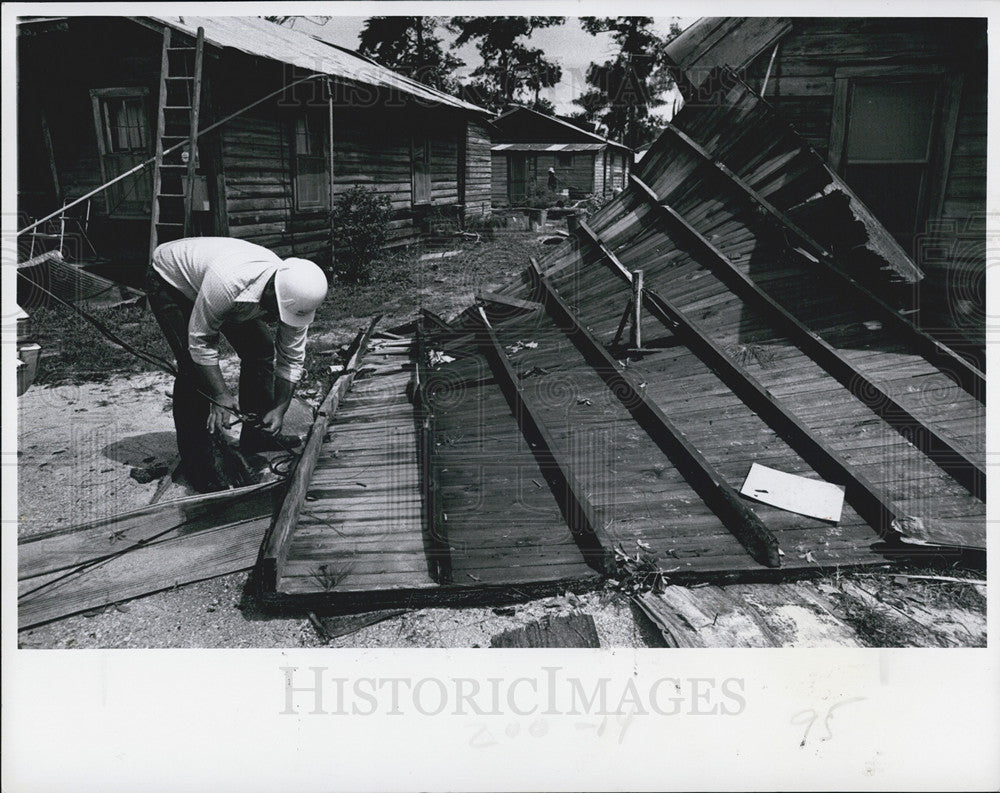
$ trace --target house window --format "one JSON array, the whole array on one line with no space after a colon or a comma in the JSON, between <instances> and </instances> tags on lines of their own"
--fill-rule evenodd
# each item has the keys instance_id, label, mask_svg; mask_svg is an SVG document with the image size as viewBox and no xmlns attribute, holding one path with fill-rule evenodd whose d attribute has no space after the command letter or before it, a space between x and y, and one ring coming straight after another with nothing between
<instances>
[{"instance_id":1,"label":"house window","mask_svg":"<svg viewBox=\"0 0 1000 793\"><path fill-rule=\"evenodd\" d=\"M106 147L108 152L117 153L129 153L134 152L145 153L148 149L148 132L146 116L145 96L101 97L100 106Z\"/></svg>"},{"instance_id":2,"label":"house window","mask_svg":"<svg viewBox=\"0 0 1000 793\"><path fill-rule=\"evenodd\" d=\"M572 167L573 163L573 153L557 153L557 165L560 167L567 168Z\"/></svg>"},{"instance_id":3,"label":"house window","mask_svg":"<svg viewBox=\"0 0 1000 793\"><path fill-rule=\"evenodd\" d=\"M412 138L411 143L411 165L412 205L430 204L431 200L430 147L430 141L426 138Z\"/></svg>"},{"instance_id":4,"label":"house window","mask_svg":"<svg viewBox=\"0 0 1000 793\"><path fill-rule=\"evenodd\" d=\"M147 90L142 88L104 88L90 91L102 178L106 182L136 167L152 155L152 150ZM104 195L108 216L118 218L149 217L152 198L152 185L151 170L147 168L107 188Z\"/></svg>"},{"instance_id":5,"label":"house window","mask_svg":"<svg viewBox=\"0 0 1000 793\"><path fill-rule=\"evenodd\" d=\"M908 253L913 254L914 236L920 233L944 190L942 164L946 157L943 147L954 131L954 118L948 119L944 110L955 100L952 84L941 71L885 69L874 68L865 70L838 70L835 97L834 119L830 148L830 165L840 174Z\"/></svg>"},{"instance_id":6,"label":"house window","mask_svg":"<svg viewBox=\"0 0 1000 793\"><path fill-rule=\"evenodd\" d=\"M293 160L295 209L299 211L312 211L329 209L329 171L326 147L326 125L307 115L295 118L294 156Z\"/></svg>"}]
</instances>

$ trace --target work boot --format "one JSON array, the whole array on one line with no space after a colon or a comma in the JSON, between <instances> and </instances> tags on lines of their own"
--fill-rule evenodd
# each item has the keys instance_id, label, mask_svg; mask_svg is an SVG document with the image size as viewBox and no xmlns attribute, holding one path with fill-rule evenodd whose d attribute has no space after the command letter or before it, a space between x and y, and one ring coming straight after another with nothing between
<instances>
[{"instance_id":1,"label":"work boot","mask_svg":"<svg viewBox=\"0 0 1000 793\"><path fill-rule=\"evenodd\" d=\"M202 454L182 459L182 471L189 484L197 491L201 493L210 493L229 489L231 485L222 461L214 448L210 448Z\"/></svg>"},{"instance_id":2,"label":"work boot","mask_svg":"<svg viewBox=\"0 0 1000 793\"><path fill-rule=\"evenodd\" d=\"M241 487L260 483L261 475L255 472L240 450L217 434L213 439L217 455L230 485L234 487Z\"/></svg>"},{"instance_id":3,"label":"work boot","mask_svg":"<svg viewBox=\"0 0 1000 793\"><path fill-rule=\"evenodd\" d=\"M268 435L256 428L244 426L240 440L240 450L245 454L252 454L275 451L294 451L302 442L302 437L292 434L279 434L275 436Z\"/></svg>"}]
</instances>

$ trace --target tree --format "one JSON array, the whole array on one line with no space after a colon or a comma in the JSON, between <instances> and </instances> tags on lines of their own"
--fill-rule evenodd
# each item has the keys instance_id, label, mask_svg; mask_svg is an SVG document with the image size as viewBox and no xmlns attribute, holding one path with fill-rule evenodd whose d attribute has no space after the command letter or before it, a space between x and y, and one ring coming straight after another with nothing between
<instances>
[{"instance_id":1,"label":"tree","mask_svg":"<svg viewBox=\"0 0 1000 793\"><path fill-rule=\"evenodd\" d=\"M453 17L447 25L457 36L451 47L456 48L473 41L483 62L471 74L471 80L464 88L463 95L476 103L495 111L501 111L511 104L524 103L540 109L550 106L540 98L540 91L558 83L562 76L561 65L545 58L542 49L529 47L525 42L535 31L565 23L565 17Z\"/></svg>"},{"instance_id":2,"label":"tree","mask_svg":"<svg viewBox=\"0 0 1000 793\"><path fill-rule=\"evenodd\" d=\"M442 40L436 33L443 20L437 17L395 17L376 16L367 19L359 36L360 41L359 52L372 58L384 66L438 90L452 93L458 89L458 83L452 75L457 68L463 65L463 61L443 49Z\"/></svg>"},{"instance_id":3,"label":"tree","mask_svg":"<svg viewBox=\"0 0 1000 793\"><path fill-rule=\"evenodd\" d=\"M331 18L327 16L264 16L263 19L279 25L286 25L290 28L294 28L295 21L299 19L305 19L317 25L323 26L327 24Z\"/></svg>"},{"instance_id":4,"label":"tree","mask_svg":"<svg viewBox=\"0 0 1000 793\"><path fill-rule=\"evenodd\" d=\"M619 140L633 149L653 141L663 126L650 111L665 104L662 95L674 84L663 55L667 43L681 31L678 24L672 21L669 36L663 37L652 30L653 19L649 17L631 17L609 18L583 17L580 22L583 29L594 36L609 32L617 48L614 57L601 63L591 63L585 80L592 87L573 102L582 108L583 118L598 125L608 137Z\"/></svg>"}]
</instances>

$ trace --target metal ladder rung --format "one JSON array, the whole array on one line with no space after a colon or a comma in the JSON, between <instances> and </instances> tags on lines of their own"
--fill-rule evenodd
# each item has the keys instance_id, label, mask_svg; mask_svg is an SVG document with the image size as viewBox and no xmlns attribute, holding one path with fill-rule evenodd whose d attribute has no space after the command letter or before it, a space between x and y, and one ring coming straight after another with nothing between
<instances>
[{"instance_id":1,"label":"metal ladder rung","mask_svg":"<svg viewBox=\"0 0 1000 793\"><path fill-rule=\"evenodd\" d=\"M165 110L180 110L191 111L192 107L190 106L174 106L164 105L163 108Z\"/></svg>"},{"instance_id":2,"label":"metal ladder rung","mask_svg":"<svg viewBox=\"0 0 1000 793\"><path fill-rule=\"evenodd\" d=\"M197 49L194 47L168 47L167 50L170 51L188 51L193 52Z\"/></svg>"},{"instance_id":3,"label":"metal ladder rung","mask_svg":"<svg viewBox=\"0 0 1000 793\"><path fill-rule=\"evenodd\" d=\"M181 75L179 76L167 76L163 79L170 80L193 80L195 76L191 75Z\"/></svg>"}]
</instances>

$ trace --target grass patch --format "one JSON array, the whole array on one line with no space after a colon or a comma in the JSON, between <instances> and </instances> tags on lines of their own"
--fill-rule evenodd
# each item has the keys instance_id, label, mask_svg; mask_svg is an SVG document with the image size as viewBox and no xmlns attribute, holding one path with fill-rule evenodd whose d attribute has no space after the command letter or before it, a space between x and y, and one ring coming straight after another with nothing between
<instances>
[{"instance_id":1,"label":"grass patch","mask_svg":"<svg viewBox=\"0 0 1000 793\"><path fill-rule=\"evenodd\" d=\"M50 308L35 308L30 310L31 336L43 349L36 383L49 385L103 381L114 375L153 371L153 367L103 336L96 328L70 309L59 306ZM149 309L134 306L97 309L88 312L119 336L137 348L171 361L174 357Z\"/></svg>"}]
</instances>

